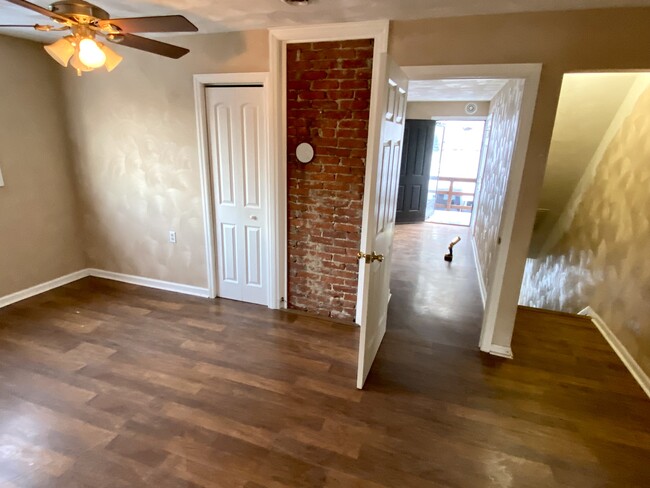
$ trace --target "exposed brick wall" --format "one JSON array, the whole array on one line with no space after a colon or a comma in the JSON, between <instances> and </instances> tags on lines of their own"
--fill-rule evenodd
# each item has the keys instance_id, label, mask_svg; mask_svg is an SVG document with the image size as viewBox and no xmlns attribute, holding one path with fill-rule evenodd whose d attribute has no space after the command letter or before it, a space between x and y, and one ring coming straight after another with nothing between
<instances>
[{"instance_id":1,"label":"exposed brick wall","mask_svg":"<svg viewBox=\"0 0 650 488\"><path fill-rule=\"evenodd\" d=\"M358 277L358 262L356 258L360 243L372 67L373 40L288 44L287 52L288 201L288 225L289 307L327 316L353 320L355 315ZM295 147L302 142L310 142L315 148L315 159L307 164L300 164L295 157Z\"/></svg>"}]
</instances>

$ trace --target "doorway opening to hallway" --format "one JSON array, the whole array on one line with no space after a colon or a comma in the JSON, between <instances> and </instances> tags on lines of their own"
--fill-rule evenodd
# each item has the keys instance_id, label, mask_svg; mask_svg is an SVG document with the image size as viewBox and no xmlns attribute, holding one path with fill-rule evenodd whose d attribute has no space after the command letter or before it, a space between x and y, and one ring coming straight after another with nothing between
<instances>
[{"instance_id":1,"label":"doorway opening to hallway","mask_svg":"<svg viewBox=\"0 0 650 488\"><path fill-rule=\"evenodd\" d=\"M477 178L484 140L485 120L460 121L459 120L435 120L434 139L430 166L425 217L425 222L469 226L475 202Z\"/></svg>"}]
</instances>

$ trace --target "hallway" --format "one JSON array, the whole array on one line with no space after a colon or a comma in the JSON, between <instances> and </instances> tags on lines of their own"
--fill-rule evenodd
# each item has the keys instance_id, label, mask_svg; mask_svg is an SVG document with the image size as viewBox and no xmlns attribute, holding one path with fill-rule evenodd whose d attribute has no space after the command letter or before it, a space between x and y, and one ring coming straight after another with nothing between
<instances>
[{"instance_id":1,"label":"hallway","mask_svg":"<svg viewBox=\"0 0 650 488\"><path fill-rule=\"evenodd\" d=\"M483 311L470 239L469 227L425 223L396 226L394 245L391 282L392 297L390 307L389 323L394 325L390 330L395 333L399 330L401 340L426 340L438 345L447 345L475 350L478 344ZM462 239L454 248L454 257L451 263L443 260L449 244L458 235ZM408 322L390 320L408 315Z\"/></svg>"},{"instance_id":2,"label":"hallway","mask_svg":"<svg viewBox=\"0 0 650 488\"><path fill-rule=\"evenodd\" d=\"M397 225L395 240L387 332L367 381L362 403L369 407L376 393L403 411L401 437L408 438L409 462L425 458L429 468L424 476L456 486L546 487L555 486L641 486L650 476L650 401L591 322L587 318L519 308L513 340L514 361L479 353L478 343L483 312L468 228L431 224ZM450 266L442 258L450 241L459 234L463 240L454 248L454 259ZM474 473L465 477L456 471L471 467ZM477 472L476 460L482 467Z\"/></svg>"}]
</instances>

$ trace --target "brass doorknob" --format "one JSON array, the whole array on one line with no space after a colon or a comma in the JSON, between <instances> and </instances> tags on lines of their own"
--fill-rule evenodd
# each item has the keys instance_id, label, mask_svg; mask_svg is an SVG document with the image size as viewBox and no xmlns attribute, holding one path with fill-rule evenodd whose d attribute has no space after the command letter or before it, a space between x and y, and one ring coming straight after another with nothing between
<instances>
[{"instance_id":1,"label":"brass doorknob","mask_svg":"<svg viewBox=\"0 0 650 488\"><path fill-rule=\"evenodd\" d=\"M365 259L366 264L370 264L372 262L376 261L383 262L384 258L385 257L381 254L376 254L374 251L368 254L361 251L359 251L357 255L358 260L359 259Z\"/></svg>"}]
</instances>

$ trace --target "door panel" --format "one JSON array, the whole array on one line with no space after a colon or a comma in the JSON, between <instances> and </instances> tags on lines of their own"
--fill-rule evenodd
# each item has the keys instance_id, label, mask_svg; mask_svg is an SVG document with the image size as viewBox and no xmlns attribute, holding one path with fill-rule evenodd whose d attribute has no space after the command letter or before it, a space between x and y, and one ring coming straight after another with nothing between
<instances>
[{"instance_id":1,"label":"door panel","mask_svg":"<svg viewBox=\"0 0 650 488\"><path fill-rule=\"evenodd\" d=\"M397 223L405 223L424 222L426 215L426 207L435 129L435 121L423 120L407 120L405 126L405 143L400 170L400 179L399 183L400 195L398 202L396 218Z\"/></svg>"},{"instance_id":2,"label":"door panel","mask_svg":"<svg viewBox=\"0 0 650 488\"><path fill-rule=\"evenodd\" d=\"M268 304L266 195L263 183L265 179L266 131L264 112L264 89L260 87L207 87L206 94L215 223L217 231L216 239L218 288L216 293L220 297L261 304Z\"/></svg>"},{"instance_id":3,"label":"door panel","mask_svg":"<svg viewBox=\"0 0 650 488\"><path fill-rule=\"evenodd\" d=\"M222 104L218 104L214 106L215 115L214 120L214 131L211 135L216 136L216 147L213 153L216 158L215 165L218 169L219 181L219 200L221 204L234 204L234 190L233 173L231 153L231 119L229 107Z\"/></svg>"},{"instance_id":4,"label":"door panel","mask_svg":"<svg viewBox=\"0 0 650 488\"><path fill-rule=\"evenodd\" d=\"M261 257L260 253L261 249L261 229L258 227L246 226L246 255L247 259L246 274L246 283L249 285L261 286L261 278L262 274L261 265Z\"/></svg>"},{"instance_id":5,"label":"door panel","mask_svg":"<svg viewBox=\"0 0 650 488\"><path fill-rule=\"evenodd\" d=\"M260 167L260 160L258 152L258 144L259 138L257 129L259 124L258 108L253 106L248 105L243 108L243 126L244 164L245 206L251 208L260 206L260 181L259 177Z\"/></svg>"},{"instance_id":6,"label":"door panel","mask_svg":"<svg viewBox=\"0 0 650 488\"><path fill-rule=\"evenodd\" d=\"M388 305L392 247L399 180L402 144L404 133L404 115L408 82L404 72L383 54L379 61L380 79L377 106L382 107L370 122L377 128L377 137L373 140L369 140L369 152L372 156L366 168L366 190L364 194L364 212L361 244L363 253L381 255L384 259L369 262L365 259L360 260L358 304L361 328L358 363L357 387L362 388L364 384L385 333Z\"/></svg>"},{"instance_id":7,"label":"door panel","mask_svg":"<svg viewBox=\"0 0 650 488\"><path fill-rule=\"evenodd\" d=\"M222 280L233 283L237 283L237 246L236 225L222 223L220 254L222 263Z\"/></svg>"}]
</instances>

